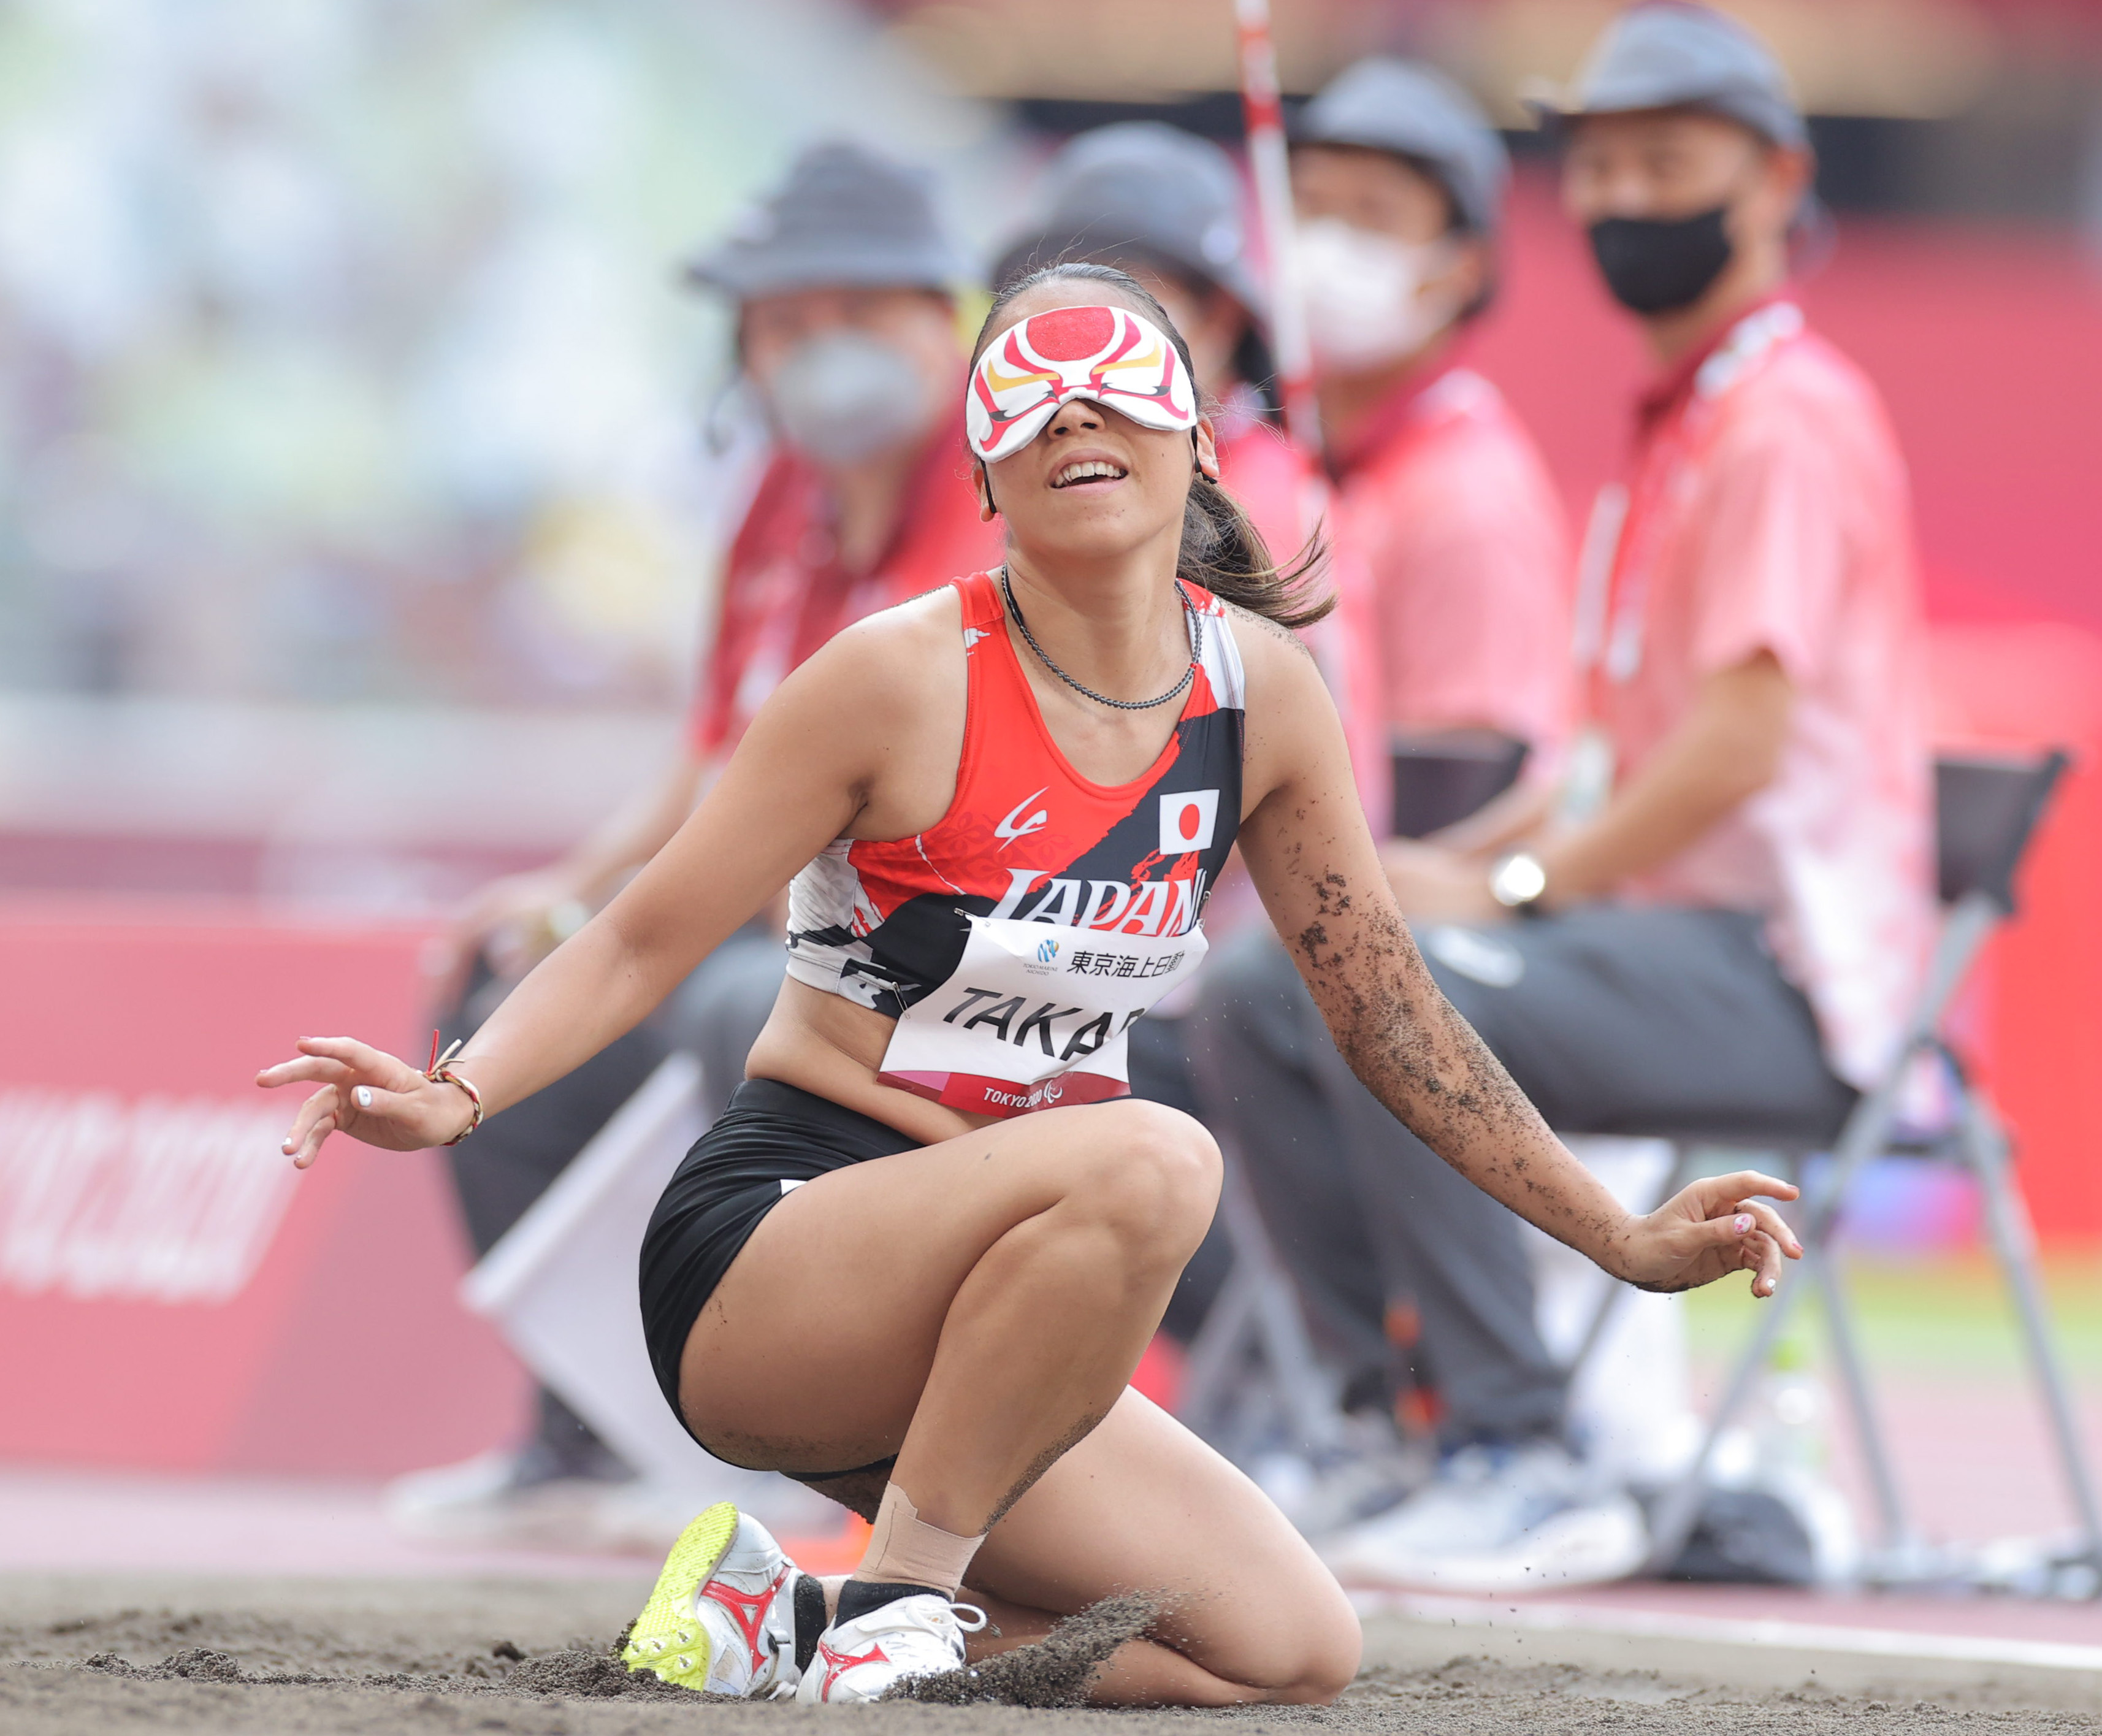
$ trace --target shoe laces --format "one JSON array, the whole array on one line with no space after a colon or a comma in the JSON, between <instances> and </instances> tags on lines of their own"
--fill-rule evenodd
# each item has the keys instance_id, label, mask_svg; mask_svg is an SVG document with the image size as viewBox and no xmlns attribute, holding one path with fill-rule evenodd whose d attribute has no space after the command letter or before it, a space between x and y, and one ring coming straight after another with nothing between
<instances>
[{"instance_id":1,"label":"shoe laces","mask_svg":"<svg viewBox=\"0 0 2102 1736\"><path fill-rule=\"evenodd\" d=\"M941 1636L940 1625L933 1611L924 1606L933 1600L925 1593L885 1605L858 1620L869 1623L871 1627L916 1627L922 1632ZM988 1625L988 1616L981 1607L964 1602L941 1599L938 1605L958 1628L966 1632L980 1632Z\"/></svg>"}]
</instances>

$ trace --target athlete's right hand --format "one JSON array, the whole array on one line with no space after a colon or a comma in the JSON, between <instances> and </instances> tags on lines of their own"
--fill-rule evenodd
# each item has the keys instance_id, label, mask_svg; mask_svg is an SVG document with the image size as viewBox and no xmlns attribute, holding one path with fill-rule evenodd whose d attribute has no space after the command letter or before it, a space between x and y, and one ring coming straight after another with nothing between
<instances>
[{"instance_id":1,"label":"athlete's right hand","mask_svg":"<svg viewBox=\"0 0 2102 1736\"><path fill-rule=\"evenodd\" d=\"M301 1170L313 1164L329 1133L340 1131L372 1146L397 1151L419 1150L442 1144L459 1134L471 1120L472 1106L465 1092L452 1084L432 1082L418 1070L393 1056L348 1037L300 1038L298 1057L259 1071L255 1083L264 1089L312 1081L321 1085L303 1103L282 1148Z\"/></svg>"}]
</instances>

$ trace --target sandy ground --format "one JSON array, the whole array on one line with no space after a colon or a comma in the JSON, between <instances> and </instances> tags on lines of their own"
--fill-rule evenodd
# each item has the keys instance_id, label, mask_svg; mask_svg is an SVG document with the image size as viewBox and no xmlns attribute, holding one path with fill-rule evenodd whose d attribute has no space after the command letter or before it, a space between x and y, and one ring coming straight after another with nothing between
<instances>
[{"instance_id":1,"label":"sandy ground","mask_svg":"<svg viewBox=\"0 0 2102 1736\"><path fill-rule=\"evenodd\" d=\"M400 1732L644 1733L690 1731L698 1719L726 1736L788 1736L812 1720L849 1716L869 1736L947 1732L1053 1732L1224 1719L1254 1731L1311 1725L1349 1732L1553 1735L1563 1732L1879 1732L1961 1726L1966 1732L2102 1731L2102 1679L2084 1672L2028 1671L1936 1659L1885 1659L1576 1632L1470 1632L1385 1614L1368 1621L1368 1670L1336 1707L1144 1713L902 1704L845 1712L717 1703L626 1675L607 1649L647 1589L645 1582L348 1582L16 1576L0 1579L0 1728L12 1736L79 1736L105 1731L247 1733Z\"/></svg>"}]
</instances>

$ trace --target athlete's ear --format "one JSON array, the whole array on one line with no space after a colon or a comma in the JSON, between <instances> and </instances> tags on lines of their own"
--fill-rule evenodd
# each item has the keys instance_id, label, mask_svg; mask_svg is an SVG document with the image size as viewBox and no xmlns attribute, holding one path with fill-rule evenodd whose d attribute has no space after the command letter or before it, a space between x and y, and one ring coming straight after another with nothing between
<instances>
[{"instance_id":1,"label":"athlete's ear","mask_svg":"<svg viewBox=\"0 0 2102 1736\"><path fill-rule=\"evenodd\" d=\"M974 467L974 486L979 499L981 522L988 522L998 516L998 510L993 501L988 470L982 460Z\"/></svg>"},{"instance_id":2,"label":"athlete's ear","mask_svg":"<svg viewBox=\"0 0 2102 1736\"><path fill-rule=\"evenodd\" d=\"M1216 449L1213 426L1210 418L1200 418L1192 434L1195 468L1204 478L1215 484L1222 481L1221 470Z\"/></svg>"}]
</instances>

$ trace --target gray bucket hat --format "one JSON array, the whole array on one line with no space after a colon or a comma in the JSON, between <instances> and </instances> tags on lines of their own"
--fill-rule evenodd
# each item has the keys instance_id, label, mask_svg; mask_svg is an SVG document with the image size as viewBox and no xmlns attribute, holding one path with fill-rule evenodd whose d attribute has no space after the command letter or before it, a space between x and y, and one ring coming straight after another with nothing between
<instances>
[{"instance_id":1,"label":"gray bucket hat","mask_svg":"<svg viewBox=\"0 0 2102 1736\"><path fill-rule=\"evenodd\" d=\"M1699 108L1738 122L1775 144L1797 150L1810 149L1808 131L1778 61L1760 40L1736 22L1692 0L1649 0L1621 14L1602 36L1572 86L1563 92L1529 95L1527 104L1542 119L1566 120L1589 114L1618 113L1678 107Z\"/></svg>"},{"instance_id":2,"label":"gray bucket hat","mask_svg":"<svg viewBox=\"0 0 2102 1736\"><path fill-rule=\"evenodd\" d=\"M722 291L738 299L832 286L945 290L965 275L962 260L942 229L932 197L930 175L849 142L829 141L810 146L799 156L780 188L738 218L724 239L687 263L687 281Z\"/></svg>"},{"instance_id":3,"label":"gray bucket hat","mask_svg":"<svg viewBox=\"0 0 2102 1736\"><path fill-rule=\"evenodd\" d=\"M1386 151L1421 162L1437 175L1452 199L1462 227L1492 238L1500 227L1503 193L1510 173L1508 154L1497 133L1474 100L1442 73L1419 62L1378 56L1359 61L1337 77L1299 113L1291 131L1295 143L1361 146Z\"/></svg>"},{"instance_id":4,"label":"gray bucket hat","mask_svg":"<svg viewBox=\"0 0 2102 1736\"><path fill-rule=\"evenodd\" d=\"M1247 264L1241 178L1232 160L1219 146L1162 122L1132 122L1102 127L1074 138L1054 156L1045 169L1037 194L1044 215L1034 230L1009 245L1002 262L1049 264L1066 258L1114 258L1123 248L1142 249L1225 289L1252 313L1262 313L1263 295Z\"/></svg>"}]
</instances>

